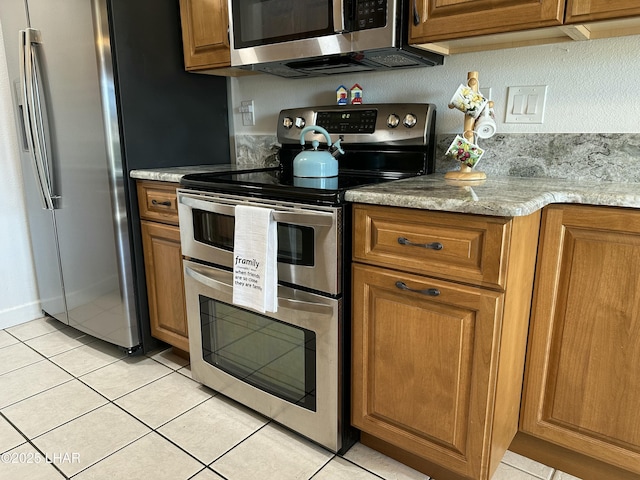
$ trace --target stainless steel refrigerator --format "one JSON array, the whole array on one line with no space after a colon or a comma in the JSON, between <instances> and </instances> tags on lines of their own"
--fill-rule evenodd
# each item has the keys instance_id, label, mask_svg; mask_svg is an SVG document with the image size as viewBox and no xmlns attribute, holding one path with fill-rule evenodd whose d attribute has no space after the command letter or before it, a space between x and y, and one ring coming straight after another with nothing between
<instances>
[{"instance_id":1,"label":"stainless steel refrigerator","mask_svg":"<svg viewBox=\"0 0 640 480\"><path fill-rule=\"evenodd\" d=\"M229 144L226 79L185 73L183 66L178 0L1 0L0 13L10 76L14 86L16 123L22 147L21 157L31 240L40 300L43 312L83 332L125 348L130 353L145 351L158 345L150 335L143 258L135 184L129 177L131 169L222 163L229 163Z\"/></svg>"}]
</instances>

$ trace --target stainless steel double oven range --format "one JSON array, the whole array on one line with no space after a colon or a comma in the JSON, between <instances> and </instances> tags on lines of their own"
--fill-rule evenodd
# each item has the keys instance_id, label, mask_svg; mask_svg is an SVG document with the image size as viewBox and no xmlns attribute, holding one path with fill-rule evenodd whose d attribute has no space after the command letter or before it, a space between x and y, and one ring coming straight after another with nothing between
<instances>
[{"instance_id":1,"label":"stainless steel double oven range","mask_svg":"<svg viewBox=\"0 0 640 480\"><path fill-rule=\"evenodd\" d=\"M178 197L192 372L193 378L335 452L345 452L357 439L357 432L349 427L350 301L351 212L344 200L345 190L360 186L431 173L434 160L435 107L431 104L374 104L282 110L278 119L277 138L281 146L279 167L221 173L186 175L181 181ZM272 209L277 224L278 308L276 313L262 313L234 305L232 301L233 276L234 210L237 205L250 205ZM345 154L339 158L339 175L333 178L312 179L293 177L293 159L301 151L300 132L305 125L317 125L327 129L335 142L340 136ZM315 139L326 143L322 135L307 134L307 141Z\"/></svg>"}]
</instances>

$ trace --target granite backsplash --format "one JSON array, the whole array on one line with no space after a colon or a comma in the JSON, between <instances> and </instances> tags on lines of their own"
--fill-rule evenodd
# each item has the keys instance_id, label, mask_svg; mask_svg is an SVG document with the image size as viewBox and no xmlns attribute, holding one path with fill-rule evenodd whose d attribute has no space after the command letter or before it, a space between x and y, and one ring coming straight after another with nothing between
<instances>
[{"instance_id":1,"label":"granite backsplash","mask_svg":"<svg viewBox=\"0 0 640 480\"><path fill-rule=\"evenodd\" d=\"M480 142L480 146L485 149L485 153L475 169L486 172L487 176L544 177L591 181L628 182L640 182L640 133L624 134L552 134L498 134L491 138ZM268 135L235 136L236 148L236 165L241 166L270 166L275 164L274 148L277 144L276 137ZM437 136L436 157L436 172L441 173L458 168L457 162L448 158L444 154L456 135L446 134Z\"/></svg>"}]
</instances>

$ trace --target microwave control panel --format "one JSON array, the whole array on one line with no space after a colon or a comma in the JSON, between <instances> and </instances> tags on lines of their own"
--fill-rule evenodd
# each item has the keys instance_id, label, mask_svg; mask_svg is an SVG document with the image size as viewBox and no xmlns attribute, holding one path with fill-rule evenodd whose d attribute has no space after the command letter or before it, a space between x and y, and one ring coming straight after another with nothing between
<instances>
[{"instance_id":1,"label":"microwave control panel","mask_svg":"<svg viewBox=\"0 0 640 480\"><path fill-rule=\"evenodd\" d=\"M387 12L387 4L388 0L353 0L354 6L354 10L355 30L363 30L373 28L377 28L386 26Z\"/></svg>"}]
</instances>

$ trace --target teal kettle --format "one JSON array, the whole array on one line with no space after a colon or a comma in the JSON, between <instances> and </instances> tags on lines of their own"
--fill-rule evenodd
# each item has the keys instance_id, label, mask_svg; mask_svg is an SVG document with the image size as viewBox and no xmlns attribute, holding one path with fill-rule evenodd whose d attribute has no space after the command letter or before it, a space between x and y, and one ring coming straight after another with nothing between
<instances>
[{"instance_id":1,"label":"teal kettle","mask_svg":"<svg viewBox=\"0 0 640 480\"><path fill-rule=\"evenodd\" d=\"M295 157L293 163L293 169L294 177L319 178L334 177L338 175L338 162L336 157L344 152L340 146L340 139L332 145L330 136L324 128L312 125L303 128L300 134L300 143L304 148L305 142L305 134L309 132L314 131L324 135L327 141L327 150L318 150L319 142L317 139L312 140L312 149L308 150L304 150Z\"/></svg>"}]
</instances>

